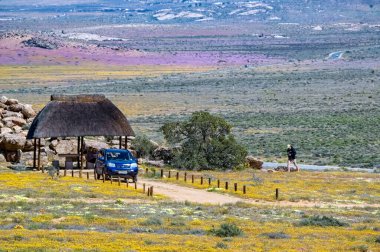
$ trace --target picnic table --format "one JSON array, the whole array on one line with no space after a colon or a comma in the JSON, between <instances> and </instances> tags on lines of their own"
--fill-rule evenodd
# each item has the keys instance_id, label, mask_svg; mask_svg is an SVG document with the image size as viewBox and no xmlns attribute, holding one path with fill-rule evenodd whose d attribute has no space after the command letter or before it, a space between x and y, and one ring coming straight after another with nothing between
<instances>
[{"instance_id":1,"label":"picnic table","mask_svg":"<svg viewBox=\"0 0 380 252\"><path fill-rule=\"evenodd\" d=\"M79 154L58 154L59 157L64 157L65 159L65 169L73 169L73 162L78 162L77 164L77 168L80 168L80 162L79 162L81 155Z\"/></svg>"}]
</instances>

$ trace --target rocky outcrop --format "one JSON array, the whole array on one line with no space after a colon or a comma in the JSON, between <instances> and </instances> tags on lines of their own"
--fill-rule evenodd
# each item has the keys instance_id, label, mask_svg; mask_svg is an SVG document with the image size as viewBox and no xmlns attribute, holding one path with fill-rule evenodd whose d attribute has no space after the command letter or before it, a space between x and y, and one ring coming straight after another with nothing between
<instances>
[{"instance_id":1,"label":"rocky outcrop","mask_svg":"<svg viewBox=\"0 0 380 252\"><path fill-rule=\"evenodd\" d=\"M256 158L252 156L247 156L246 158L246 162L249 166L250 168L257 169L262 169L263 163L263 162Z\"/></svg>"},{"instance_id":2,"label":"rocky outcrop","mask_svg":"<svg viewBox=\"0 0 380 252\"><path fill-rule=\"evenodd\" d=\"M0 146L2 150L11 151L15 151L24 149L24 146L26 142L26 137L20 134L14 134L9 133L2 135L2 139L1 144Z\"/></svg>"}]
</instances>

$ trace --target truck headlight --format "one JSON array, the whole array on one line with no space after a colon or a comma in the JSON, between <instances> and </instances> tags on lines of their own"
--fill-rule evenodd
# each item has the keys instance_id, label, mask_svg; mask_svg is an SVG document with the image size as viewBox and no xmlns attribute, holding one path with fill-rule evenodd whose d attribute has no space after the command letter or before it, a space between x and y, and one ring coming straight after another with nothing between
<instances>
[{"instance_id":1,"label":"truck headlight","mask_svg":"<svg viewBox=\"0 0 380 252\"><path fill-rule=\"evenodd\" d=\"M137 168L137 163L132 163L130 167L133 168Z\"/></svg>"},{"instance_id":2,"label":"truck headlight","mask_svg":"<svg viewBox=\"0 0 380 252\"><path fill-rule=\"evenodd\" d=\"M116 166L115 163L110 163L112 162L108 163L108 167L113 168L117 167Z\"/></svg>"}]
</instances>

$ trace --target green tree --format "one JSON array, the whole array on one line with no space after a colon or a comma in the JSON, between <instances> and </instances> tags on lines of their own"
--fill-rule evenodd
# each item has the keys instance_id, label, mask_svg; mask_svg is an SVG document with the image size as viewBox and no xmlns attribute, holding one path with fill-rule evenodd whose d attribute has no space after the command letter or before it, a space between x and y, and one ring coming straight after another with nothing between
<instances>
[{"instance_id":1,"label":"green tree","mask_svg":"<svg viewBox=\"0 0 380 252\"><path fill-rule=\"evenodd\" d=\"M173 164L179 168L194 169L229 169L234 168L243 163L247 153L246 149L237 142L231 132L232 126L222 118L211 114L207 112L194 112L189 120L182 122L175 122L167 123L161 127L163 133L166 140L171 144L180 148L176 148Z\"/></svg>"}]
</instances>

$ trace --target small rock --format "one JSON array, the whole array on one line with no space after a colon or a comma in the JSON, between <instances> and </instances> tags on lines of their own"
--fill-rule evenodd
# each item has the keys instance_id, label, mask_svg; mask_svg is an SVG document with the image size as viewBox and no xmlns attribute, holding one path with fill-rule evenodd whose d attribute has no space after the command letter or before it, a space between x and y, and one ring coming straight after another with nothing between
<instances>
[{"instance_id":1,"label":"small rock","mask_svg":"<svg viewBox=\"0 0 380 252\"><path fill-rule=\"evenodd\" d=\"M18 100L16 99L9 99L4 103L7 105L9 105L18 104Z\"/></svg>"},{"instance_id":2,"label":"small rock","mask_svg":"<svg viewBox=\"0 0 380 252\"><path fill-rule=\"evenodd\" d=\"M22 128L20 126L16 125L12 128L15 133L21 133L22 132Z\"/></svg>"},{"instance_id":3,"label":"small rock","mask_svg":"<svg viewBox=\"0 0 380 252\"><path fill-rule=\"evenodd\" d=\"M29 119L29 118L37 116L36 115L36 113L32 107L33 106L29 104L25 104L23 107L22 111L21 112L25 117L25 118Z\"/></svg>"},{"instance_id":4,"label":"small rock","mask_svg":"<svg viewBox=\"0 0 380 252\"><path fill-rule=\"evenodd\" d=\"M0 99L0 103L5 104L7 102L8 98L5 96L1 96Z\"/></svg>"},{"instance_id":5,"label":"small rock","mask_svg":"<svg viewBox=\"0 0 380 252\"><path fill-rule=\"evenodd\" d=\"M15 117L7 117L3 119L3 120L4 123L8 122L12 122L14 124L22 127L23 126L26 124L26 120L21 118Z\"/></svg>"},{"instance_id":6,"label":"small rock","mask_svg":"<svg viewBox=\"0 0 380 252\"><path fill-rule=\"evenodd\" d=\"M0 103L0 108L5 109L9 108L8 107L8 106L2 103Z\"/></svg>"},{"instance_id":7,"label":"small rock","mask_svg":"<svg viewBox=\"0 0 380 252\"><path fill-rule=\"evenodd\" d=\"M1 121L0 123L0 128L3 128L4 126L4 125Z\"/></svg>"},{"instance_id":8,"label":"small rock","mask_svg":"<svg viewBox=\"0 0 380 252\"><path fill-rule=\"evenodd\" d=\"M13 104L9 106L8 109L9 111L16 112L20 112L22 111L24 106L21 104Z\"/></svg>"},{"instance_id":9,"label":"small rock","mask_svg":"<svg viewBox=\"0 0 380 252\"><path fill-rule=\"evenodd\" d=\"M23 114L21 113L10 111L5 111L5 113L3 113L3 118L12 117L24 118Z\"/></svg>"},{"instance_id":10,"label":"small rock","mask_svg":"<svg viewBox=\"0 0 380 252\"><path fill-rule=\"evenodd\" d=\"M86 150L90 149L88 148L93 148L99 151L100 149L105 148L105 149L109 148L109 145L106 143L94 140L85 140L85 141L84 145Z\"/></svg>"},{"instance_id":11,"label":"small rock","mask_svg":"<svg viewBox=\"0 0 380 252\"><path fill-rule=\"evenodd\" d=\"M16 125L11 121L7 121L5 122L3 121L5 127L12 128Z\"/></svg>"}]
</instances>

